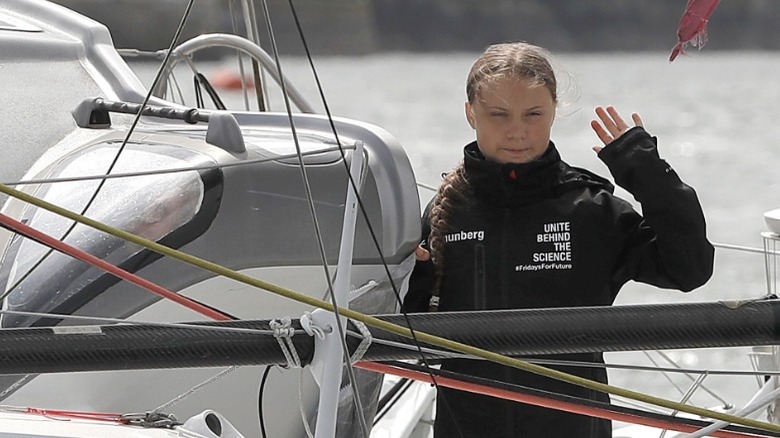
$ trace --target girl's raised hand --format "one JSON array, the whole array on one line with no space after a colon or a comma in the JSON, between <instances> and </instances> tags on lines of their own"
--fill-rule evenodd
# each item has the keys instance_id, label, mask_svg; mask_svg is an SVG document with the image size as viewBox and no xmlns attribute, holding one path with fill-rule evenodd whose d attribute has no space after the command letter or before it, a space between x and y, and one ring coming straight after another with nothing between
<instances>
[{"instance_id":1,"label":"girl's raised hand","mask_svg":"<svg viewBox=\"0 0 780 438\"><path fill-rule=\"evenodd\" d=\"M599 119L591 121L591 127L604 145L607 145L631 128L622 118L613 106L607 106L605 110L602 106L599 106L594 109ZM632 113L632 120L636 126L644 126L641 117L636 113ZM593 150L597 153L603 149L603 146L593 146Z\"/></svg>"}]
</instances>

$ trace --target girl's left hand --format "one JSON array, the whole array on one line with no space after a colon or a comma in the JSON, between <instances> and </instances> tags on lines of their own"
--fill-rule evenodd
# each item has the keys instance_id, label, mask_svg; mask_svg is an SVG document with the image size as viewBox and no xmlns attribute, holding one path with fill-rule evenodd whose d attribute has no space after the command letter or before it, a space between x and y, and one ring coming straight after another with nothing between
<instances>
[{"instance_id":1,"label":"girl's left hand","mask_svg":"<svg viewBox=\"0 0 780 438\"><path fill-rule=\"evenodd\" d=\"M431 256L429 251L421 246L418 246L415 251L416 259L416 260L421 261L427 261L431 259Z\"/></svg>"},{"instance_id":2,"label":"girl's left hand","mask_svg":"<svg viewBox=\"0 0 780 438\"><path fill-rule=\"evenodd\" d=\"M622 118L613 106L607 106L605 111L604 107L599 106L594 109L600 120L591 120L591 126L604 145L607 145L631 128ZM632 113L632 119L636 126L644 126L641 117L636 113ZM593 146L593 150L597 153L603 149L603 146Z\"/></svg>"}]
</instances>

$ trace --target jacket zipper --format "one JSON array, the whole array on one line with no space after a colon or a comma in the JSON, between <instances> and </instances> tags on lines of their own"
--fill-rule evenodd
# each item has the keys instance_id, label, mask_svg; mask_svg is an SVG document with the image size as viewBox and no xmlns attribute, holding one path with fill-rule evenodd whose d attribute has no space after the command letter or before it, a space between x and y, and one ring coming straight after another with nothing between
<instances>
[{"instance_id":1,"label":"jacket zipper","mask_svg":"<svg viewBox=\"0 0 780 438\"><path fill-rule=\"evenodd\" d=\"M504 210L504 216L501 239L501 251L498 260L499 265L498 266L499 275L500 301L501 308L508 308L509 304L509 298L507 290L507 271L506 266L508 258L507 255L508 225L510 221L510 210L506 207Z\"/></svg>"}]
</instances>

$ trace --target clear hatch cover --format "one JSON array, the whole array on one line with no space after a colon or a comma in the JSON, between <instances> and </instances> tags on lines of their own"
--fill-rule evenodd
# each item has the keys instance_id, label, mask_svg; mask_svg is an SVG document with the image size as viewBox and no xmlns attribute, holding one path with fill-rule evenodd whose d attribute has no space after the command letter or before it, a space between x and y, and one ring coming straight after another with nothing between
<instances>
[{"instance_id":1,"label":"clear hatch cover","mask_svg":"<svg viewBox=\"0 0 780 438\"><path fill-rule=\"evenodd\" d=\"M188 170L176 172L149 174L139 176L105 179L102 188L100 179L42 184L35 196L103 223L154 241L160 241L192 220L197 215L204 198L205 186L198 170ZM35 312L51 312L76 295L105 273L18 235L11 240L0 264L0 285L4 285L5 309ZM32 227L113 264L120 265L139 253L144 248L81 224L74 225L72 220L30 205L22 214L22 221ZM214 164L210 158L191 150L170 145L133 142L127 144L111 174L121 174L168 169L182 169ZM66 157L56 164L48 174L48 178L64 178L105 174L115 157L121 141L108 141L90 146ZM5 314L2 325L8 327L9 318Z\"/></svg>"}]
</instances>

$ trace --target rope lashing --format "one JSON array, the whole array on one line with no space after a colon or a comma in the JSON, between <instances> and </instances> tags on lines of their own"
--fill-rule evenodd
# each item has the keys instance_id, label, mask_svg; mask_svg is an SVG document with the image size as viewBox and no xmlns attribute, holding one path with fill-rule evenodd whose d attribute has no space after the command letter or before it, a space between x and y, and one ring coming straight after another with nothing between
<instances>
[{"instance_id":1,"label":"rope lashing","mask_svg":"<svg viewBox=\"0 0 780 438\"><path fill-rule=\"evenodd\" d=\"M295 335L295 330L291 325L291 317L285 317L280 321L274 319L269 324L270 328L274 331L273 335L278 342L287 362L286 368L302 368L301 361L299 356L291 339Z\"/></svg>"}]
</instances>

